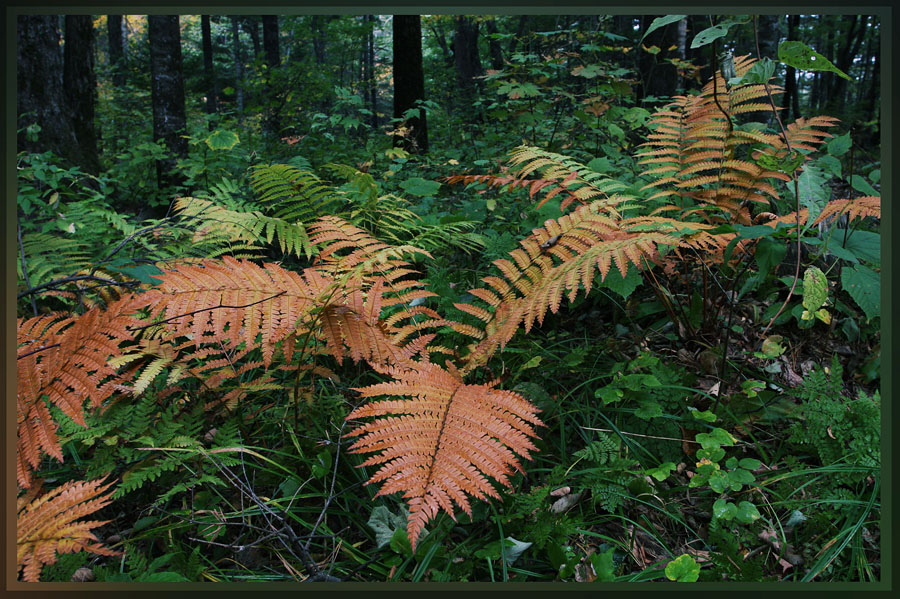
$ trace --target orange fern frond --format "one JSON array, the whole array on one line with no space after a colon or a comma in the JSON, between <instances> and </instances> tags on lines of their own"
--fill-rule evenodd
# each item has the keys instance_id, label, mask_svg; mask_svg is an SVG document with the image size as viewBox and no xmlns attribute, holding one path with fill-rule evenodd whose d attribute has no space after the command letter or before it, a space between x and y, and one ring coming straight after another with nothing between
<instances>
[{"instance_id":1,"label":"orange fern frond","mask_svg":"<svg viewBox=\"0 0 900 599\"><path fill-rule=\"evenodd\" d=\"M846 214L848 219L848 223L854 220L868 217L881 218L881 198L878 196L865 196L852 199L841 199L832 201L827 204L813 223L815 225L820 223L829 218Z\"/></svg>"},{"instance_id":2,"label":"orange fern frond","mask_svg":"<svg viewBox=\"0 0 900 599\"><path fill-rule=\"evenodd\" d=\"M458 374L427 362L407 362L401 367L386 367L380 370L392 377L391 381L356 389L363 397L398 396L410 399L391 399L369 403L351 412L346 419L351 420L375 417L374 421L363 424L346 436L358 437L349 450L356 453L377 453L363 462L361 466L380 465L379 469L366 484L385 481L375 497L400 492L409 506L407 532L413 549L424 526L442 510L454 518L454 504L471 516L469 497L483 499L500 497L488 478L511 488L508 475L522 468L516 454L531 460L529 452L537 450L531 440L537 436L534 427L543 425L536 415L539 410L516 393L494 389L484 385L466 385Z\"/></svg>"},{"instance_id":3,"label":"orange fern frond","mask_svg":"<svg viewBox=\"0 0 900 599\"><path fill-rule=\"evenodd\" d=\"M98 511L110 503L110 495L102 495L113 483L102 484L102 479L88 482L79 481L66 483L34 499L35 493L27 493L17 500L17 564L25 582L38 582L44 565L55 563L59 554L83 551L106 556L119 555L119 553L102 546L91 530L109 521L77 521Z\"/></svg>"},{"instance_id":4,"label":"orange fern frond","mask_svg":"<svg viewBox=\"0 0 900 599\"><path fill-rule=\"evenodd\" d=\"M17 481L24 489L30 486L32 470L38 467L42 452L62 461L63 456L56 434L57 429L44 398L61 409L74 422L84 426L84 402L88 400L95 409L113 392L118 380L115 369L106 362L119 351L119 344L132 338L127 326L140 322L132 315L136 309L127 299L113 303L105 312L95 307L79 317L54 321L52 316L18 321L17 378Z\"/></svg>"}]
</instances>

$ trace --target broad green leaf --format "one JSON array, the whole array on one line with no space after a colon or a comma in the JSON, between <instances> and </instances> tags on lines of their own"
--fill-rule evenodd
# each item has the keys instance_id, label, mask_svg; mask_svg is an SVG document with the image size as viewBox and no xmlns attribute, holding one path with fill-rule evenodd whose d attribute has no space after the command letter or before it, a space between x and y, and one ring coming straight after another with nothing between
<instances>
[{"instance_id":1,"label":"broad green leaf","mask_svg":"<svg viewBox=\"0 0 900 599\"><path fill-rule=\"evenodd\" d=\"M828 173L835 177L840 177L842 173L842 166L840 161L832 155L826 155L819 157L816 161L816 165Z\"/></svg>"},{"instance_id":2,"label":"broad green leaf","mask_svg":"<svg viewBox=\"0 0 900 599\"><path fill-rule=\"evenodd\" d=\"M523 370L536 367L540 364L542 360L542 356L538 355L533 357L526 362L520 369Z\"/></svg>"},{"instance_id":3,"label":"broad green leaf","mask_svg":"<svg viewBox=\"0 0 900 599\"><path fill-rule=\"evenodd\" d=\"M801 70L814 71L829 71L834 72L845 79L852 80L849 76L835 66L824 56L813 50L801 42L788 40L780 43L778 50L778 59L785 64Z\"/></svg>"},{"instance_id":4,"label":"broad green leaf","mask_svg":"<svg viewBox=\"0 0 900 599\"><path fill-rule=\"evenodd\" d=\"M775 62L768 58L764 58L756 63L741 77L732 79L729 83L732 85L751 84L760 84L768 82L773 76L775 71Z\"/></svg>"},{"instance_id":5,"label":"broad green leaf","mask_svg":"<svg viewBox=\"0 0 900 599\"><path fill-rule=\"evenodd\" d=\"M717 499L712 506L713 516L718 519L727 520L731 520L736 514L737 508L734 504L723 499Z\"/></svg>"},{"instance_id":6,"label":"broad green leaf","mask_svg":"<svg viewBox=\"0 0 900 599\"><path fill-rule=\"evenodd\" d=\"M708 410L701 411L693 407L689 407L692 417L699 421L708 422L714 422L716 419L716 415L712 411Z\"/></svg>"},{"instance_id":7,"label":"broad green leaf","mask_svg":"<svg viewBox=\"0 0 900 599\"><path fill-rule=\"evenodd\" d=\"M691 48L694 49L711 43L717 39L724 37L728 32L729 26L735 23L728 24L722 24L707 28L699 32L694 38L691 44Z\"/></svg>"},{"instance_id":8,"label":"broad green leaf","mask_svg":"<svg viewBox=\"0 0 900 599\"><path fill-rule=\"evenodd\" d=\"M617 265L613 264L608 274L599 285L602 288L610 289L626 300L643 281L643 278L636 268L629 268L624 278L618 269Z\"/></svg>"},{"instance_id":9,"label":"broad green leaf","mask_svg":"<svg viewBox=\"0 0 900 599\"><path fill-rule=\"evenodd\" d=\"M760 518L760 515L755 505L747 501L741 501L737 506L735 515L739 521L745 524L750 524Z\"/></svg>"},{"instance_id":10,"label":"broad green leaf","mask_svg":"<svg viewBox=\"0 0 900 599\"><path fill-rule=\"evenodd\" d=\"M611 548L604 552L597 552L590 555L590 561L596 576L595 582L609 582L615 579L614 549Z\"/></svg>"},{"instance_id":11,"label":"broad green leaf","mask_svg":"<svg viewBox=\"0 0 900 599\"><path fill-rule=\"evenodd\" d=\"M700 566L689 554L683 554L669 563L665 569L665 574L668 579L677 582L695 582L699 579Z\"/></svg>"},{"instance_id":12,"label":"broad green leaf","mask_svg":"<svg viewBox=\"0 0 900 599\"><path fill-rule=\"evenodd\" d=\"M677 466L672 462L666 462L655 468L645 470L644 473L654 478L658 481L664 481Z\"/></svg>"},{"instance_id":13,"label":"broad green leaf","mask_svg":"<svg viewBox=\"0 0 900 599\"><path fill-rule=\"evenodd\" d=\"M851 182L853 189L868 196L879 196L880 194L865 178L859 175L853 175Z\"/></svg>"},{"instance_id":14,"label":"broad green leaf","mask_svg":"<svg viewBox=\"0 0 900 599\"><path fill-rule=\"evenodd\" d=\"M781 344L783 337L780 335L770 335L762 343L761 351L765 358L769 359L773 359L778 357L784 353L785 349Z\"/></svg>"},{"instance_id":15,"label":"broad green leaf","mask_svg":"<svg viewBox=\"0 0 900 599\"><path fill-rule=\"evenodd\" d=\"M377 506L372 512L367 524L375 533L376 546L380 548L389 543L396 530L405 531L407 517L404 513L398 514L393 514L386 506Z\"/></svg>"},{"instance_id":16,"label":"broad green leaf","mask_svg":"<svg viewBox=\"0 0 900 599\"><path fill-rule=\"evenodd\" d=\"M803 280L803 298L802 303L804 308L808 311L812 312L817 310L826 302L828 295L828 285L826 275L818 268L813 266L808 268L805 272Z\"/></svg>"},{"instance_id":17,"label":"broad green leaf","mask_svg":"<svg viewBox=\"0 0 900 599\"><path fill-rule=\"evenodd\" d=\"M425 179L418 177L403 180L399 185L408 193L422 197L434 196L437 192L441 185L439 182Z\"/></svg>"},{"instance_id":18,"label":"broad green leaf","mask_svg":"<svg viewBox=\"0 0 900 599\"><path fill-rule=\"evenodd\" d=\"M806 164L803 168L798 178L798 184L800 195L800 201L809 211L808 219L804 231L814 221L830 198L831 191L826 182L823 171L814 165L810 164Z\"/></svg>"},{"instance_id":19,"label":"broad green leaf","mask_svg":"<svg viewBox=\"0 0 900 599\"><path fill-rule=\"evenodd\" d=\"M848 237L844 248L852 253L856 257L872 264L879 265L881 256L881 234L868 231L854 231ZM834 233L835 238L832 238L832 242L829 246L829 249L834 242L836 237L839 242L844 232L839 230Z\"/></svg>"},{"instance_id":20,"label":"broad green leaf","mask_svg":"<svg viewBox=\"0 0 900 599\"><path fill-rule=\"evenodd\" d=\"M827 143L826 148L829 155L835 157L840 157L848 151L851 145L851 138L849 132L845 134L834 138Z\"/></svg>"},{"instance_id":21,"label":"broad green leaf","mask_svg":"<svg viewBox=\"0 0 900 599\"><path fill-rule=\"evenodd\" d=\"M210 149L215 150L230 150L236 146L240 141L238 135L231 131L221 129L217 129L204 140Z\"/></svg>"},{"instance_id":22,"label":"broad green leaf","mask_svg":"<svg viewBox=\"0 0 900 599\"><path fill-rule=\"evenodd\" d=\"M856 265L851 268L845 266L841 273L841 281L843 289L849 294L866 315L867 322L876 317L880 316L880 301L881 297L880 282L880 275L874 271L862 265Z\"/></svg>"},{"instance_id":23,"label":"broad green leaf","mask_svg":"<svg viewBox=\"0 0 900 599\"><path fill-rule=\"evenodd\" d=\"M640 41L643 42L647 35L659 28L680 21L686 17L686 15L668 15L666 16L656 18L650 25L645 32Z\"/></svg>"},{"instance_id":24,"label":"broad green leaf","mask_svg":"<svg viewBox=\"0 0 900 599\"><path fill-rule=\"evenodd\" d=\"M743 458L739 460L739 466L747 470L755 470L761 467L762 463L760 460L752 458Z\"/></svg>"}]
</instances>

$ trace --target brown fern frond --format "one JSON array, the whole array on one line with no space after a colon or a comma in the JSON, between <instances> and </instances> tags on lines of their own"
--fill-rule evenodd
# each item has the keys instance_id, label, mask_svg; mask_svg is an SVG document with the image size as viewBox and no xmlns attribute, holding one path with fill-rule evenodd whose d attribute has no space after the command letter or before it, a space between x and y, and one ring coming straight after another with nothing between
<instances>
[{"instance_id":1,"label":"brown fern frond","mask_svg":"<svg viewBox=\"0 0 900 599\"><path fill-rule=\"evenodd\" d=\"M62 461L63 457L56 434L57 426L51 417L44 396L75 422L84 426L84 402L88 401L96 409L110 395L119 381L115 369L106 362L119 351L119 345L132 337L127 327L139 322L133 315L136 309L128 299L116 302L105 311L95 308L78 317L54 321L52 316L19 321L20 334L17 355L17 481L24 488L30 487L31 471L38 467L42 452Z\"/></svg>"},{"instance_id":2,"label":"brown fern frond","mask_svg":"<svg viewBox=\"0 0 900 599\"><path fill-rule=\"evenodd\" d=\"M812 224L816 225L830 218L846 214L848 219L848 223L854 220L868 217L881 218L881 200L880 196L864 196L852 199L841 199L832 201L827 204Z\"/></svg>"},{"instance_id":3,"label":"brown fern frond","mask_svg":"<svg viewBox=\"0 0 900 599\"><path fill-rule=\"evenodd\" d=\"M363 424L346 436L357 438L349 450L356 453L377 453L363 462L361 466L380 465L379 469L366 484L385 481L375 497L400 492L409 506L407 531L413 549L424 526L442 510L454 518L454 504L471 516L470 498L500 497L488 477L510 488L509 474L522 468L516 455L531 459L529 452L537 450L531 440L537 436L534 427L543 425L536 415L539 410L516 393L494 389L484 385L466 385L458 374L427 362L407 362L401 367L387 367L378 369L393 377L392 381L356 389L362 397L397 396L410 399L393 399L371 402L348 414L347 420L375 417L374 421Z\"/></svg>"},{"instance_id":4,"label":"brown fern frond","mask_svg":"<svg viewBox=\"0 0 900 599\"><path fill-rule=\"evenodd\" d=\"M55 563L59 554L87 551L99 555L113 556L119 553L102 546L91 530L104 524L108 521L77 521L98 511L110 503L110 495L102 495L113 483L102 484L103 479L87 482L81 481L65 483L35 499L32 493L25 494L17 500L17 565L25 582L39 582L42 566Z\"/></svg>"}]
</instances>

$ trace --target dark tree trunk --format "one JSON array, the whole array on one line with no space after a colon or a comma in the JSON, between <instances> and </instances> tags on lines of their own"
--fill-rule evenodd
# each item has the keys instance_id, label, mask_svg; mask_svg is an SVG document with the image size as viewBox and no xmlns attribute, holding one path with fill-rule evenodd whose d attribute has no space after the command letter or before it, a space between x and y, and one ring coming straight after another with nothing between
<instances>
[{"instance_id":1,"label":"dark tree trunk","mask_svg":"<svg viewBox=\"0 0 900 599\"><path fill-rule=\"evenodd\" d=\"M781 31L779 17L772 15L760 15L757 24L757 29L759 41L759 48L760 54L759 59L766 58L773 60L777 60L777 48L779 43Z\"/></svg>"},{"instance_id":2,"label":"dark tree trunk","mask_svg":"<svg viewBox=\"0 0 900 599\"><path fill-rule=\"evenodd\" d=\"M77 140L71 122L63 88L63 57L60 47L60 39L57 16L23 15L17 17L17 100L18 130L36 123L41 129L35 141L30 141L23 131L17 135L18 151L37 152L50 151L76 165L81 164Z\"/></svg>"},{"instance_id":3,"label":"dark tree trunk","mask_svg":"<svg viewBox=\"0 0 900 599\"><path fill-rule=\"evenodd\" d=\"M377 88L375 76L375 43L374 26L376 19L374 15L365 15L365 20L368 25L366 38L364 64L365 66L365 81L366 97L367 103L371 112L370 119L371 125L373 129L378 129L377 98Z\"/></svg>"},{"instance_id":4,"label":"dark tree trunk","mask_svg":"<svg viewBox=\"0 0 900 599\"><path fill-rule=\"evenodd\" d=\"M417 107L417 102L425 99L421 36L421 19L419 15L393 15L393 68L394 90L394 118L402 118L407 110ZM406 137L395 136L395 145L402 146L406 151L424 153L428 151L427 123L426 115L423 108L418 117L410 118L405 122L412 132Z\"/></svg>"},{"instance_id":5,"label":"dark tree trunk","mask_svg":"<svg viewBox=\"0 0 900 599\"><path fill-rule=\"evenodd\" d=\"M186 130L185 99L179 21L179 16L148 15L148 33L150 52L151 74L151 92L153 120L154 141L163 140L170 155L157 162L157 178L160 188L179 184L184 180L175 171L176 158L187 158L188 146L185 136Z\"/></svg>"},{"instance_id":6,"label":"dark tree trunk","mask_svg":"<svg viewBox=\"0 0 900 599\"><path fill-rule=\"evenodd\" d=\"M272 80L277 77L281 65L278 17L274 15L262 16L263 36L263 42L267 69L266 73L267 109L266 127L270 133L276 134L281 130L280 115L282 102L277 96L276 84Z\"/></svg>"},{"instance_id":7,"label":"dark tree trunk","mask_svg":"<svg viewBox=\"0 0 900 599\"><path fill-rule=\"evenodd\" d=\"M243 122L244 105L243 86L243 51L240 39L240 30L237 16L231 16L232 42L232 50L233 58L236 96L239 124Z\"/></svg>"},{"instance_id":8,"label":"dark tree trunk","mask_svg":"<svg viewBox=\"0 0 900 599\"><path fill-rule=\"evenodd\" d=\"M313 38L313 50L316 64L321 65L325 63L325 37L324 32L325 26L325 22L323 17L319 15L315 15L312 20Z\"/></svg>"},{"instance_id":9,"label":"dark tree trunk","mask_svg":"<svg viewBox=\"0 0 900 599\"><path fill-rule=\"evenodd\" d=\"M253 16L248 16L243 18L242 24L241 28L247 31L251 38L251 42L253 47L253 56L254 60L259 57L262 51L262 47L260 42L259 29L259 21L257 17Z\"/></svg>"},{"instance_id":10,"label":"dark tree trunk","mask_svg":"<svg viewBox=\"0 0 900 599\"><path fill-rule=\"evenodd\" d=\"M455 17L456 28L453 40L453 50L455 61L458 88L462 91L463 101L467 104L472 100L472 94L476 86L476 78L484 73L478 51L478 24L469 17ZM469 108L465 104L464 109Z\"/></svg>"},{"instance_id":11,"label":"dark tree trunk","mask_svg":"<svg viewBox=\"0 0 900 599\"><path fill-rule=\"evenodd\" d=\"M826 40L823 50L817 50L827 57L834 57L835 30L838 24L838 16L832 15L824 15L824 22L827 33ZM819 91L816 107L821 110L827 103L831 93L831 87L834 79L833 73L821 72Z\"/></svg>"},{"instance_id":12,"label":"dark tree trunk","mask_svg":"<svg viewBox=\"0 0 900 599\"><path fill-rule=\"evenodd\" d=\"M433 21L429 26L431 31L441 50L444 63L450 68L453 64L454 60L453 55L448 45L443 27L439 20L436 25Z\"/></svg>"},{"instance_id":13,"label":"dark tree trunk","mask_svg":"<svg viewBox=\"0 0 900 599\"><path fill-rule=\"evenodd\" d=\"M641 43L648 48L656 46L661 50L655 55L641 49L637 50L639 54L638 65L641 84L639 99L649 96L671 96L675 94L677 82L677 71L673 64L665 62L665 58L672 58L677 56L677 26L672 24L654 30ZM641 32L645 32L656 17L646 15L641 17ZM671 46L676 46L676 51L669 50Z\"/></svg>"},{"instance_id":14,"label":"dark tree trunk","mask_svg":"<svg viewBox=\"0 0 900 599\"><path fill-rule=\"evenodd\" d=\"M527 29L528 21L528 15L520 15L515 34L510 41L509 55L513 55L518 49L518 46Z\"/></svg>"},{"instance_id":15,"label":"dark tree trunk","mask_svg":"<svg viewBox=\"0 0 900 599\"><path fill-rule=\"evenodd\" d=\"M878 108L880 104L876 101L880 99L880 57L881 55L880 48L876 48L875 59L871 84L866 105L866 112L869 116L870 120L874 120L879 119L879 125L876 125L876 129L880 127L880 121Z\"/></svg>"},{"instance_id":16,"label":"dark tree trunk","mask_svg":"<svg viewBox=\"0 0 900 599\"><path fill-rule=\"evenodd\" d=\"M866 32L868 17L864 16L860 23L858 15L853 15L850 19L847 32L843 34L843 39L834 65L848 75L854 59L858 53ZM829 73L833 81L828 103L825 112L831 114L836 114L843 111L845 107L847 80L833 73Z\"/></svg>"},{"instance_id":17,"label":"dark tree trunk","mask_svg":"<svg viewBox=\"0 0 900 599\"><path fill-rule=\"evenodd\" d=\"M281 63L280 50L278 17L275 15L262 16L263 34L263 43L265 51L267 65L272 69L279 67Z\"/></svg>"},{"instance_id":18,"label":"dark tree trunk","mask_svg":"<svg viewBox=\"0 0 900 599\"><path fill-rule=\"evenodd\" d=\"M100 168L96 134L94 126L94 110L96 90L96 78L94 70L93 49L93 23L90 15L68 15L65 19L65 35L63 84L81 159L79 163L85 171L97 175Z\"/></svg>"},{"instance_id":19,"label":"dark tree trunk","mask_svg":"<svg viewBox=\"0 0 900 599\"><path fill-rule=\"evenodd\" d=\"M487 21L487 31L489 35L488 42L491 64L492 69L497 70L502 70L504 64L501 46L499 40L493 37L495 35L499 33L496 21L497 20L493 18Z\"/></svg>"},{"instance_id":20,"label":"dark tree trunk","mask_svg":"<svg viewBox=\"0 0 900 599\"><path fill-rule=\"evenodd\" d=\"M123 20L122 15L107 15L107 24L109 62L112 69L114 86L121 88L125 85L124 53L123 32Z\"/></svg>"},{"instance_id":21,"label":"dark tree trunk","mask_svg":"<svg viewBox=\"0 0 900 599\"><path fill-rule=\"evenodd\" d=\"M782 98L782 118L786 122L799 118L799 95L797 85L797 75L795 67L787 66L785 73L785 79L784 94ZM787 15L788 27L787 40L795 40L796 32L799 22L799 15Z\"/></svg>"},{"instance_id":22,"label":"dark tree trunk","mask_svg":"<svg viewBox=\"0 0 900 599\"><path fill-rule=\"evenodd\" d=\"M215 75L211 34L210 15L201 15L201 30L204 65L204 74L206 81L207 97L206 108L207 114L212 115L217 113L218 109L217 105L218 89ZM210 130L214 129L214 125L211 119L209 126Z\"/></svg>"}]
</instances>

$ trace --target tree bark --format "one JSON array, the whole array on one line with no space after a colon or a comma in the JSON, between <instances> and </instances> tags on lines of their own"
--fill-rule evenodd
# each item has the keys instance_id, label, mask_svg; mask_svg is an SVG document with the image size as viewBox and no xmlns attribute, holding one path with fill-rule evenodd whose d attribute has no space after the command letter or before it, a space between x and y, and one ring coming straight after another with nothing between
<instances>
[{"instance_id":1,"label":"tree bark","mask_svg":"<svg viewBox=\"0 0 900 599\"><path fill-rule=\"evenodd\" d=\"M96 78L94 70L93 47L93 22L90 15L66 15L65 20L65 35L63 85L80 156L80 164L86 172L96 175L100 169L96 132L94 126L94 112L96 89Z\"/></svg>"},{"instance_id":2,"label":"tree bark","mask_svg":"<svg viewBox=\"0 0 900 599\"><path fill-rule=\"evenodd\" d=\"M377 83L375 77L375 40L374 29L376 20L375 15L365 15L365 21L368 25L366 37L364 64L366 99L371 113L370 118L370 123L373 130L378 129L377 98Z\"/></svg>"},{"instance_id":3,"label":"tree bark","mask_svg":"<svg viewBox=\"0 0 900 599\"><path fill-rule=\"evenodd\" d=\"M244 106L243 85L243 51L240 39L240 30L237 16L231 16L232 42L232 48L234 67L235 87L239 124L243 123Z\"/></svg>"},{"instance_id":4,"label":"tree bark","mask_svg":"<svg viewBox=\"0 0 900 599\"><path fill-rule=\"evenodd\" d=\"M407 110L417 107L417 102L425 99L421 36L421 17L417 15L393 15L393 69L394 91L394 118L402 118ZM406 124L412 130L406 137L394 136L394 143L411 152L426 153L428 149L427 124L426 114L422 109L418 117L407 119Z\"/></svg>"},{"instance_id":5,"label":"tree bark","mask_svg":"<svg viewBox=\"0 0 900 599\"><path fill-rule=\"evenodd\" d=\"M457 84L463 100L463 109L467 110L472 100L476 84L475 78L483 74L483 70L478 51L478 24L469 17L459 16L455 18L456 28L453 40L453 50L456 68Z\"/></svg>"},{"instance_id":6,"label":"tree bark","mask_svg":"<svg viewBox=\"0 0 900 599\"><path fill-rule=\"evenodd\" d=\"M169 153L167 157L157 162L157 179L160 189L183 183L183 179L175 170L176 158L187 158L188 146L186 137L185 99L179 21L179 16L148 15L148 33L150 52L151 74L151 93L153 120L154 141L163 141Z\"/></svg>"},{"instance_id":7,"label":"tree bark","mask_svg":"<svg viewBox=\"0 0 900 599\"><path fill-rule=\"evenodd\" d=\"M211 24L209 15L201 15L201 30L203 54L204 66L204 74L206 81L207 96L206 109L207 114L212 115L217 113L218 109L217 104L218 88L215 76L213 50L211 36ZM208 127L211 130L215 127L211 119Z\"/></svg>"},{"instance_id":8,"label":"tree bark","mask_svg":"<svg viewBox=\"0 0 900 599\"><path fill-rule=\"evenodd\" d=\"M785 90L782 100L782 106L783 110L782 117L785 122L796 119L800 116L799 105L799 97L797 85L797 75L795 67L787 66L785 73ZM799 24L799 15L787 15L788 27L787 40L795 40L796 30Z\"/></svg>"},{"instance_id":9,"label":"tree bark","mask_svg":"<svg viewBox=\"0 0 900 599\"><path fill-rule=\"evenodd\" d=\"M120 88L124 86L125 82L123 30L123 19L122 15L107 15L107 24L109 63L112 69L114 86Z\"/></svg>"},{"instance_id":10,"label":"tree bark","mask_svg":"<svg viewBox=\"0 0 900 599\"><path fill-rule=\"evenodd\" d=\"M489 36L488 40L488 44L492 69L499 71L503 69L504 64L501 46L499 40L494 38L493 36L499 33L495 17L488 20L486 25Z\"/></svg>"},{"instance_id":11,"label":"tree bark","mask_svg":"<svg viewBox=\"0 0 900 599\"><path fill-rule=\"evenodd\" d=\"M38 152L50 151L74 165L80 165L77 139L69 117L63 85L63 57L60 47L60 37L57 17L46 15L22 15L17 17L17 100L18 130L36 123L40 128L36 141L29 140L24 131L17 134L17 151Z\"/></svg>"},{"instance_id":12,"label":"tree bark","mask_svg":"<svg viewBox=\"0 0 900 599\"><path fill-rule=\"evenodd\" d=\"M677 82L677 69L671 64L663 61L667 58L677 57L677 51L669 51L670 46L677 46L677 27L670 24L650 33L640 44L649 48L655 46L660 48L659 53L655 55L640 48L638 62L639 74L641 81L641 87L639 93L639 99L649 96L671 96L675 94ZM640 31L645 32L656 17L645 15L641 17L641 27Z\"/></svg>"},{"instance_id":13,"label":"tree bark","mask_svg":"<svg viewBox=\"0 0 900 599\"><path fill-rule=\"evenodd\" d=\"M280 118L281 106L281 101L276 97L277 91L273 80L280 71L281 62L278 19L277 15L266 15L262 17L263 37L263 43L267 69L266 73L267 109L266 127L270 133L277 134L281 128Z\"/></svg>"}]
</instances>

